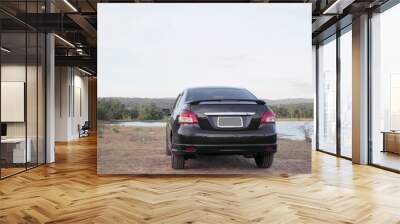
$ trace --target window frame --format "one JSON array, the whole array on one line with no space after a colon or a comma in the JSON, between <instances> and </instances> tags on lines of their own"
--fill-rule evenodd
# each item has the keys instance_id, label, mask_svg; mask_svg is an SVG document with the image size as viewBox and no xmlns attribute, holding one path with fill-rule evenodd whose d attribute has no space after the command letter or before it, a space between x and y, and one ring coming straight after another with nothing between
<instances>
[{"instance_id":1,"label":"window frame","mask_svg":"<svg viewBox=\"0 0 400 224\"><path fill-rule=\"evenodd\" d=\"M350 23L333 34L322 40L316 44L316 69L315 73L316 77L316 115L315 113L316 121L316 139L315 137L316 145L316 151L325 153L341 158L352 160L352 158L342 155L341 144L341 117L340 119L341 109L340 107L341 103L341 88L340 90L341 82L341 70L340 61L341 57L340 52L340 41L341 36L348 32L352 32L352 23ZM319 61L320 57L318 48L323 44L327 44L331 41L336 41L336 87L336 147L336 151L333 153L326 150L320 148L319 136L320 128L319 122L320 118L319 116L320 104L319 100L320 82L320 65Z\"/></svg>"}]
</instances>

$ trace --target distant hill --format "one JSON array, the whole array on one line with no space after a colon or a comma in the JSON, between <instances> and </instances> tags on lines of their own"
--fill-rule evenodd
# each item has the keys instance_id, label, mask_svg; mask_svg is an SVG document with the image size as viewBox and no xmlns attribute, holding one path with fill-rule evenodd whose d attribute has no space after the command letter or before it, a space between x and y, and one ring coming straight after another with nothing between
<instances>
[{"instance_id":1,"label":"distant hill","mask_svg":"<svg viewBox=\"0 0 400 224\"><path fill-rule=\"evenodd\" d=\"M104 97L102 98L108 99L112 99L120 101L123 104L129 109L135 108L144 104L148 104L152 103L156 104L159 108L170 108L172 107L175 100L175 98L137 98L117 97ZM269 105L278 105L299 104L313 104L313 99L307 98L293 98L291 99L282 99L274 100L264 99L267 103Z\"/></svg>"},{"instance_id":2,"label":"distant hill","mask_svg":"<svg viewBox=\"0 0 400 224\"><path fill-rule=\"evenodd\" d=\"M284 99L272 100L267 99L264 101L266 101L268 105L279 105L296 104L313 104L313 99L309 98L292 98L288 99Z\"/></svg>"}]
</instances>

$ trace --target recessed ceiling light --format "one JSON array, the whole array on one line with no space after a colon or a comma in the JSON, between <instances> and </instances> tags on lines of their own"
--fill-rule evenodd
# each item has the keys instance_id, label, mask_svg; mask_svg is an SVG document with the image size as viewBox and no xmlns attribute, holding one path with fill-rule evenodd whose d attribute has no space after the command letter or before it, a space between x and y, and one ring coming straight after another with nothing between
<instances>
[{"instance_id":1,"label":"recessed ceiling light","mask_svg":"<svg viewBox=\"0 0 400 224\"><path fill-rule=\"evenodd\" d=\"M63 42L73 48L75 48L75 45L68 41L62 37L56 34L53 35Z\"/></svg>"},{"instance_id":2,"label":"recessed ceiling light","mask_svg":"<svg viewBox=\"0 0 400 224\"><path fill-rule=\"evenodd\" d=\"M78 11L68 0L64 0L64 3L68 5L74 12L78 12Z\"/></svg>"},{"instance_id":3,"label":"recessed ceiling light","mask_svg":"<svg viewBox=\"0 0 400 224\"><path fill-rule=\"evenodd\" d=\"M78 67L78 71L79 70L84 73L90 76L92 76L92 73L89 72L85 70Z\"/></svg>"},{"instance_id":4,"label":"recessed ceiling light","mask_svg":"<svg viewBox=\"0 0 400 224\"><path fill-rule=\"evenodd\" d=\"M322 14L342 14L344 9L353 3L356 0L337 0L331 4L327 9L326 8Z\"/></svg>"},{"instance_id":5,"label":"recessed ceiling light","mask_svg":"<svg viewBox=\"0 0 400 224\"><path fill-rule=\"evenodd\" d=\"M1 49L0 47L1 51L8 53L9 53L12 51L4 47L1 47Z\"/></svg>"}]
</instances>

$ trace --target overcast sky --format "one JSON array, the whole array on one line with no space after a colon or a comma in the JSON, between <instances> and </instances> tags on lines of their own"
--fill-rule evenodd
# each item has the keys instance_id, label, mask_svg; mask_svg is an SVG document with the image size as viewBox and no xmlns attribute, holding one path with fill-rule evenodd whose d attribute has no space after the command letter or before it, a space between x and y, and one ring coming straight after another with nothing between
<instances>
[{"instance_id":1,"label":"overcast sky","mask_svg":"<svg viewBox=\"0 0 400 224\"><path fill-rule=\"evenodd\" d=\"M145 4L127 4L105 3L98 6L98 88L100 97L149 97L153 98L174 97L184 88L196 86L234 86L247 88L258 97L264 99L299 98L311 98L313 94L312 80L311 11L311 4Z\"/></svg>"}]
</instances>

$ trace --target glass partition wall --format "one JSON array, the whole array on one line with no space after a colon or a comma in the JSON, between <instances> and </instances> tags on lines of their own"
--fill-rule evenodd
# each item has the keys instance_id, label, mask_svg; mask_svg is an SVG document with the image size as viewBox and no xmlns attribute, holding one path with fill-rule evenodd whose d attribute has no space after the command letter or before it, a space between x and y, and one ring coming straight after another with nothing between
<instances>
[{"instance_id":1,"label":"glass partition wall","mask_svg":"<svg viewBox=\"0 0 400 224\"><path fill-rule=\"evenodd\" d=\"M45 163L45 40L46 42L44 33L39 32L26 24L15 22L10 30L5 23L0 23L0 45L1 49L0 66L1 95L0 100L1 141L0 148L0 179L4 178L37 166L41 164ZM19 3L19 7L23 8L27 11L32 12L31 10L39 10L38 4L39 0L26 5L22 2ZM13 18L7 18L9 16L0 13L0 19L4 21L6 17L8 21L13 21Z\"/></svg>"},{"instance_id":2,"label":"glass partition wall","mask_svg":"<svg viewBox=\"0 0 400 224\"><path fill-rule=\"evenodd\" d=\"M347 29L343 30L340 39L340 50L339 48L340 56L339 60L340 68L340 108L340 155L348 158L352 158L352 38L351 25Z\"/></svg>"},{"instance_id":3,"label":"glass partition wall","mask_svg":"<svg viewBox=\"0 0 400 224\"><path fill-rule=\"evenodd\" d=\"M370 163L382 167L398 171L400 171L400 65L399 61L400 43L400 33L398 27L400 19L400 4L399 4L381 13L373 15L371 19L371 32L372 38L371 49L372 66L370 84L370 124L370 139L372 143L370 151Z\"/></svg>"},{"instance_id":4,"label":"glass partition wall","mask_svg":"<svg viewBox=\"0 0 400 224\"><path fill-rule=\"evenodd\" d=\"M25 98L26 92L26 38L24 31L19 33L1 33L1 40L2 51L1 62L1 112L1 130L2 128L0 151L1 149L1 178L26 170L26 162L30 162L30 151L26 150L29 145L26 140Z\"/></svg>"},{"instance_id":5,"label":"glass partition wall","mask_svg":"<svg viewBox=\"0 0 400 224\"><path fill-rule=\"evenodd\" d=\"M318 95L318 103L319 107L318 110L318 149L324 151L331 153L336 154L336 115L336 81L337 77L336 66L336 36L334 36L319 45L318 50Z\"/></svg>"},{"instance_id":6,"label":"glass partition wall","mask_svg":"<svg viewBox=\"0 0 400 224\"><path fill-rule=\"evenodd\" d=\"M376 10L369 19L369 30L368 34L369 44L369 90L368 94L369 102L368 108L369 118L369 154L368 163L376 166L394 171L400 172L400 65L399 61L400 43L400 34L398 27L400 19L400 5L389 2ZM352 35L351 25L336 33L335 37L331 37L317 45L317 84L318 88L317 95L317 140L316 144L318 150L346 158L351 159L352 155Z\"/></svg>"},{"instance_id":7,"label":"glass partition wall","mask_svg":"<svg viewBox=\"0 0 400 224\"><path fill-rule=\"evenodd\" d=\"M350 25L322 42L318 45L317 56L317 86L318 84L317 97L318 104L317 111L317 150L325 152L350 159L352 156L352 100L352 44L351 25Z\"/></svg>"}]
</instances>

